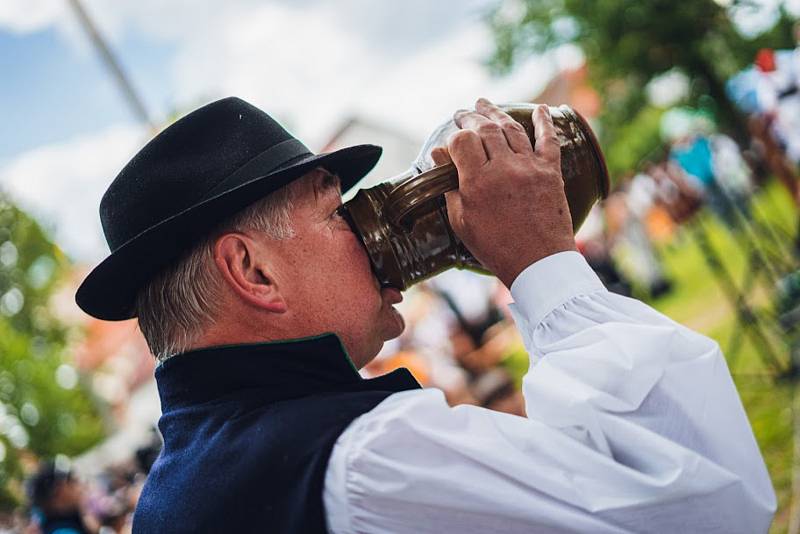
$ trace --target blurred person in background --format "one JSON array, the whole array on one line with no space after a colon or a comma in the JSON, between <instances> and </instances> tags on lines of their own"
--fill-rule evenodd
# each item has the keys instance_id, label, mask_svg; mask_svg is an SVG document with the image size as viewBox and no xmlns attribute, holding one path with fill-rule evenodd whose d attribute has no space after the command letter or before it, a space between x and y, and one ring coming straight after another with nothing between
<instances>
[{"instance_id":1,"label":"blurred person in background","mask_svg":"<svg viewBox=\"0 0 800 534\"><path fill-rule=\"evenodd\" d=\"M611 235L622 227L624 216L624 206L612 192L606 200L593 206L584 223L575 237L577 248L608 290L621 295L632 296L632 286L625 274L618 269L612 253L613 244Z\"/></svg>"},{"instance_id":2,"label":"blurred person in background","mask_svg":"<svg viewBox=\"0 0 800 534\"><path fill-rule=\"evenodd\" d=\"M795 47L793 51L776 51L769 49L759 50L754 61L756 70L759 74L756 91L759 113L751 119L749 124L750 130L759 141L759 146L769 166L778 176L790 192L796 205L800 207L800 188L797 174L800 163L800 47ZM798 231L795 239L794 250L795 256L800 256L800 218L798 218ZM800 42L800 24L796 24L794 29L796 42Z\"/></svg>"},{"instance_id":3,"label":"blurred person in background","mask_svg":"<svg viewBox=\"0 0 800 534\"><path fill-rule=\"evenodd\" d=\"M752 197L754 184L753 173L737 143L729 136L719 133L715 133L710 136L712 155L712 164L716 183L722 190L731 209L737 210L738 214L747 220L751 219L750 201Z\"/></svg>"},{"instance_id":4,"label":"blurred person in background","mask_svg":"<svg viewBox=\"0 0 800 534\"><path fill-rule=\"evenodd\" d=\"M524 415L524 403L508 371L501 367L502 360L507 356L509 348L518 338L506 335L506 326L501 323L503 315L496 301L498 291L496 279L478 275L469 271L451 270L426 282L426 289L443 302L448 313L447 329L449 333L450 349L453 358L464 372L466 395L456 396L455 400L517 415Z\"/></svg>"},{"instance_id":5,"label":"blurred person in background","mask_svg":"<svg viewBox=\"0 0 800 534\"><path fill-rule=\"evenodd\" d=\"M378 147L365 145L314 155L261 110L232 97L200 108L164 130L135 156L112 183L101 204L101 218L112 253L85 279L76 297L83 310L103 319L136 318L159 364L156 373L163 414L159 424L165 444L151 471L135 512L134 532L627 532L767 532L776 502L763 462L718 344L664 317L642 303L609 293L576 250L561 173L559 142L546 105L534 111L535 148L521 126L485 99L454 116L460 130L432 154L438 165L452 159L459 172L459 189L446 195L450 224L467 247L512 293L511 310L531 359L523 385L527 418L467 405L450 408L440 390L422 389L403 368L368 380L358 373L404 325L392 306L402 298L397 290L380 287L362 245L340 212L341 198L378 160ZM484 390L504 393L502 378Z\"/></svg>"},{"instance_id":6,"label":"blurred person in background","mask_svg":"<svg viewBox=\"0 0 800 534\"><path fill-rule=\"evenodd\" d=\"M626 180L609 195L605 202L607 219L615 255L620 257L620 264L627 267L627 271L647 297L657 298L669 292L672 286L665 273L660 259L649 235L646 225L647 217L653 207L657 193L655 181L646 173L639 173Z\"/></svg>"},{"instance_id":7,"label":"blurred person in background","mask_svg":"<svg viewBox=\"0 0 800 534\"><path fill-rule=\"evenodd\" d=\"M669 134L672 139L669 155L670 160L677 164L686 176L686 180L700 192L710 209L728 225L734 228L740 228L744 221L750 219L750 208L749 204L752 192L751 172L742 155L738 146L730 137L714 132L715 127L712 121L701 113L695 113L686 119L685 127L673 127L673 131Z\"/></svg>"},{"instance_id":8,"label":"blurred person in background","mask_svg":"<svg viewBox=\"0 0 800 534\"><path fill-rule=\"evenodd\" d=\"M675 225L681 225L690 221L701 209L704 201L700 191L689 183L685 175L677 164L670 160L657 163L648 163L645 168L646 172L656 181L658 194L656 198L658 205L665 210Z\"/></svg>"},{"instance_id":9,"label":"blurred person in background","mask_svg":"<svg viewBox=\"0 0 800 534\"><path fill-rule=\"evenodd\" d=\"M98 532L99 525L96 520L87 514L84 510L85 493L82 483L76 479L68 468L60 467L57 462L45 461L40 466L38 470L28 481L28 495L32 509L33 523L38 526L38 531L42 534L94 534Z\"/></svg>"},{"instance_id":10,"label":"blurred person in background","mask_svg":"<svg viewBox=\"0 0 800 534\"><path fill-rule=\"evenodd\" d=\"M768 120L761 113L754 113L748 117L747 122L751 140L751 146L747 153L749 166L757 171L761 183L765 182L771 173L778 177L782 184L786 188L796 207L800 207L800 187L798 187L798 178L794 166L787 158L779 143L774 137L770 129Z\"/></svg>"},{"instance_id":11,"label":"blurred person in background","mask_svg":"<svg viewBox=\"0 0 800 534\"><path fill-rule=\"evenodd\" d=\"M775 51L770 49L760 49L756 56L754 64L760 74L757 87L758 104L767 118L776 138L781 142L788 157L796 166L800 163L800 55L796 51L780 56Z\"/></svg>"}]
</instances>

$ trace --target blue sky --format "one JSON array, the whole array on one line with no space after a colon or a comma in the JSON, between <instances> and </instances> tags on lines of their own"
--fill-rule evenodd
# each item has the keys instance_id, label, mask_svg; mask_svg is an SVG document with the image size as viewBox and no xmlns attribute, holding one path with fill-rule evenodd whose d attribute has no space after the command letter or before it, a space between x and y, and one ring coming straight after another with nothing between
<instances>
[{"instance_id":1,"label":"blue sky","mask_svg":"<svg viewBox=\"0 0 800 534\"><path fill-rule=\"evenodd\" d=\"M77 135L89 133L114 124L135 121L132 113L122 104L120 92L92 49L74 47L53 27L25 34L17 34L0 30L0 72L11 73L0 85L0 116L4 117L0 147L0 163L20 153L40 145L69 139ZM172 106L169 86L160 82L168 77L169 60L174 52L174 46L145 39L132 32L116 45L116 52L124 61L125 67L149 108L159 116Z\"/></svg>"}]
</instances>

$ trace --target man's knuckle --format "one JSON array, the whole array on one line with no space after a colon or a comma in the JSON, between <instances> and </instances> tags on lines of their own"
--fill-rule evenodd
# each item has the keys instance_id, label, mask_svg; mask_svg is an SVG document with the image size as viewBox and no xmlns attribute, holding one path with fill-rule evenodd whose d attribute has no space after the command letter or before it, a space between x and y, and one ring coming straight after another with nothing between
<instances>
[{"instance_id":1,"label":"man's knuckle","mask_svg":"<svg viewBox=\"0 0 800 534\"><path fill-rule=\"evenodd\" d=\"M501 129L500 125L494 122L482 122L478 127L478 131L482 134L493 134L500 133Z\"/></svg>"},{"instance_id":2,"label":"man's knuckle","mask_svg":"<svg viewBox=\"0 0 800 534\"><path fill-rule=\"evenodd\" d=\"M505 130L516 132L524 133L525 131L524 127L518 122L512 119L508 119L501 122L502 126Z\"/></svg>"},{"instance_id":3,"label":"man's knuckle","mask_svg":"<svg viewBox=\"0 0 800 534\"><path fill-rule=\"evenodd\" d=\"M450 138L449 145L453 147L459 147L473 142L477 136L477 134L471 130L459 130L454 132Z\"/></svg>"},{"instance_id":4,"label":"man's knuckle","mask_svg":"<svg viewBox=\"0 0 800 534\"><path fill-rule=\"evenodd\" d=\"M557 148L561 147L560 146L560 141L558 137L554 132L553 134L549 135L544 138L545 143L549 146Z\"/></svg>"}]
</instances>

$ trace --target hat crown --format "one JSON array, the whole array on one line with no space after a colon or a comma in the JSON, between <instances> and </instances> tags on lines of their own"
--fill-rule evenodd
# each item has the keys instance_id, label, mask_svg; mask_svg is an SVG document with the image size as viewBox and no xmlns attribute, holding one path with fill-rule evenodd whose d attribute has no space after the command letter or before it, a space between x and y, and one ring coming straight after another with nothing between
<instances>
[{"instance_id":1,"label":"hat crown","mask_svg":"<svg viewBox=\"0 0 800 534\"><path fill-rule=\"evenodd\" d=\"M202 201L228 176L256 156L274 146L294 137L266 113L237 97L229 97L206 105L178 120L160 133L142 148L120 172L106 191L100 204L100 217L106 240L112 252L149 228L176 215Z\"/></svg>"}]
</instances>

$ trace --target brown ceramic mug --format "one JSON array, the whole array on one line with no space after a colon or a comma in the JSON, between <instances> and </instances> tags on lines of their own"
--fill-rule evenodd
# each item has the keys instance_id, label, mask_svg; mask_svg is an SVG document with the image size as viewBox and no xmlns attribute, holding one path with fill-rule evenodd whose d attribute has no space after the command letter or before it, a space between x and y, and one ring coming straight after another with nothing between
<instances>
[{"instance_id":1,"label":"brown ceramic mug","mask_svg":"<svg viewBox=\"0 0 800 534\"><path fill-rule=\"evenodd\" d=\"M452 267L488 273L466 248L450 227L443 194L458 187L457 171L453 163L434 167L430 157L431 148L445 145L448 137L458 127L451 121L439 127L428 140L411 170L397 178L361 191L343 206L342 212L364 244L376 275L382 285L403 289ZM604 158L590 126L579 114L567 106L549 107L561 148L561 164L565 190L575 232L584 221L594 203L608 194L609 178ZM530 139L534 139L531 115L537 104L508 104L500 107L524 127Z\"/></svg>"}]
</instances>

